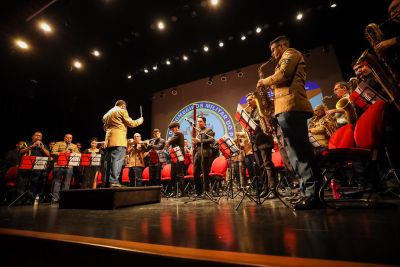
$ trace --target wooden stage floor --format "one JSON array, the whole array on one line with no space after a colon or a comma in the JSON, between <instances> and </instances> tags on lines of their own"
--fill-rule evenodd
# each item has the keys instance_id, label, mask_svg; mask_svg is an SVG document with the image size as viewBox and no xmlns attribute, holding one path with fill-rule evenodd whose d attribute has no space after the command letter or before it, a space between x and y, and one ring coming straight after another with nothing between
<instances>
[{"instance_id":1,"label":"wooden stage floor","mask_svg":"<svg viewBox=\"0 0 400 267\"><path fill-rule=\"evenodd\" d=\"M42 204L35 206L0 206L0 233L24 235L47 238L72 238L82 242L113 242L113 246L132 244L132 249L141 244L144 252L148 249L150 253L156 253L151 248L165 248L172 253L195 253L199 251L214 251L228 262L236 257L245 261L248 255L259 256L259 264L279 266L351 266L350 261L356 266L400 265L400 200L390 200L396 207L388 209L346 209L341 210L325 209L294 212L288 209L278 200L267 200L260 206L246 199L239 208L235 210L240 198L232 200L221 199L218 205L208 200L199 200L185 204L186 198L178 199L162 199L160 203L143 205L111 210L89 210L59 209L58 205ZM287 263L294 261L298 264L284 265L285 259ZM201 257L213 256L206 253ZM281 259L282 263L277 262L273 259ZM189 250L182 252L180 248Z\"/></svg>"}]
</instances>

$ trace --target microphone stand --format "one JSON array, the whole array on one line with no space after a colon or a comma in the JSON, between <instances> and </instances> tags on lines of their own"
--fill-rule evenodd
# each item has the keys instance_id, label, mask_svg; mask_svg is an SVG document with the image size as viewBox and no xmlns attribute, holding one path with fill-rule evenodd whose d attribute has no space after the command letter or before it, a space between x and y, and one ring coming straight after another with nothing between
<instances>
[{"instance_id":1,"label":"microphone stand","mask_svg":"<svg viewBox=\"0 0 400 267\"><path fill-rule=\"evenodd\" d=\"M207 191L206 193L205 176L204 165L203 146L203 134L209 137L214 138L214 137L205 133L200 133L201 131L201 129L195 126L194 123L189 120L187 120L192 127L197 131L199 132L200 136L200 149L202 176L202 183L203 191L202 195L203 195L202 199L204 199L204 196L216 204L218 204L218 201L213 198ZM186 204L190 202L193 202L202 197L196 194L194 198L188 201L184 202L184 204Z\"/></svg>"}]
</instances>

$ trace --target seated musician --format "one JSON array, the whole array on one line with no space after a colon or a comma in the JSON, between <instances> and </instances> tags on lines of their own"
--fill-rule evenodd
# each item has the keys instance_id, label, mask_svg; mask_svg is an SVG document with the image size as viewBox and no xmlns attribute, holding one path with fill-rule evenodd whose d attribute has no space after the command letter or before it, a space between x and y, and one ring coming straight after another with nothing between
<instances>
[{"instance_id":1,"label":"seated musician","mask_svg":"<svg viewBox=\"0 0 400 267\"><path fill-rule=\"evenodd\" d=\"M336 121L331 115L325 113L325 109L324 105L317 105L314 110L314 115L311 119L309 123L308 130L320 145L324 148L328 147L329 138L337 128Z\"/></svg>"}]
</instances>

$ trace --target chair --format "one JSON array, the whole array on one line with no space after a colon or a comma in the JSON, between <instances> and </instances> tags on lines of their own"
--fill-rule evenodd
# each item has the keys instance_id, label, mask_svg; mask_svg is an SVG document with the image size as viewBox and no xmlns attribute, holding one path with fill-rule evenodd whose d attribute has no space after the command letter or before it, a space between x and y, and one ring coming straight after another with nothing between
<instances>
[{"instance_id":1,"label":"chair","mask_svg":"<svg viewBox=\"0 0 400 267\"><path fill-rule=\"evenodd\" d=\"M12 166L14 167L9 167L6 172L4 178L4 184L1 185L4 186L4 199L1 200L3 201L8 201L10 197L12 194L11 193L15 191L17 183L18 175L18 166Z\"/></svg>"},{"instance_id":2,"label":"chair","mask_svg":"<svg viewBox=\"0 0 400 267\"><path fill-rule=\"evenodd\" d=\"M161 192L162 192L164 196L166 196L169 188L171 185L171 164L166 164L165 166L164 164L161 174L161 183L163 188L162 188Z\"/></svg>"},{"instance_id":3,"label":"chair","mask_svg":"<svg viewBox=\"0 0 400 267\"><path fill-rule=\"evenodd\" d=\"M150 178L149 167L145 167L143 170L142 175L142 183L148 185L150 180Z\"/></svg>"},{"instance_id":4,"label":"chair","mask_svg":"<svg viewBox=\"0 0 400 267\"><path fill-rule=\"evenodd\" d=\"M184 176L184 181L186 184L185 188L184 189L184 193L185 193L190 189L193 193L194 191L194 184L193 186L194 178L194 167L193 163L190 163L188 167L187 174L188 172L188 174Z\"/></svg>"},{"instance_id":5,"label":"chair","mask_svg":"<svg viewBox=\"0 0 400 267\"><path fill-rule=\"evenodd\" d=\"M375 166L371 164L376 162L378 149L381 149L381 142L383 131L383 113L386 102L378 101L368 109L359 119L354 128L354 133L352 125L347 125L340 128L333 134L329 142L329 149L321 153L321 168L324 169L323 173L324 177L328 173L333 174L326 177L325 181L319 192L320 199L322 203L329 207L334 207L325 201L324 195L325 189L332 179L344 169L352 166L352 162L356 161L365 162L370 162L369 166ZM365 204L363 206L370 207L370 201L371 193L367 199L341 199L333 200L332 203L355 203L357 202ZM350 196L354 193L358 193L358 195L362 195L365 191L357 189L349 192L344 192L345 196ZM356 147L353 146L355 141ZM333 206L336 208L339 206Z\"/></svg>"},{"instance_id":6,"label":"chair","mask_svg":"<svg viewBox=\"0 0 400 267\"><path fill-rule=\"evenodd\" d=\"M224 156L220 156L216 158L215 158L212 163L210 172L209 174L210 180L212 180L211 192L213 192L214 188L218 185L217 184L223 180L225 180L227 168L228 168L228 162Z\"/></svg>"},{"instance_id":7,"label":"chair","mask_svg":"<svg viewBox=\"0 0 400 267\"><path fill-rule=\"evenodd\" d=\"M130 170L129 167L124 167L122 171L122 176L121 183L124 184L128 184L128 185L130 184L129 173Z\"/></svg>"}]
</instances>

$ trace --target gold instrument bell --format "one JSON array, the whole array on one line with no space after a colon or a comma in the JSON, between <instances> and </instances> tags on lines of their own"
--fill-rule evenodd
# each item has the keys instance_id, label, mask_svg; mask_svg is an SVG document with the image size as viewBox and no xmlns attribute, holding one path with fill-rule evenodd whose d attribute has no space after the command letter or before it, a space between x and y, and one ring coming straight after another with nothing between
<instances>
[{"instance_id":1,"label":"gold instrument bell","mask_svg":"<svg viewBox=\"0 0 400 267\"><path fill-rule=\"evenodd\" d=\"M355 124L357 120L357 117L355 109L352 104L349 98L350 97L342 97L336 104L336 108L338 109L342 109L345 111L347 122L350 124Z\"/></svg>"}]
</instances>

